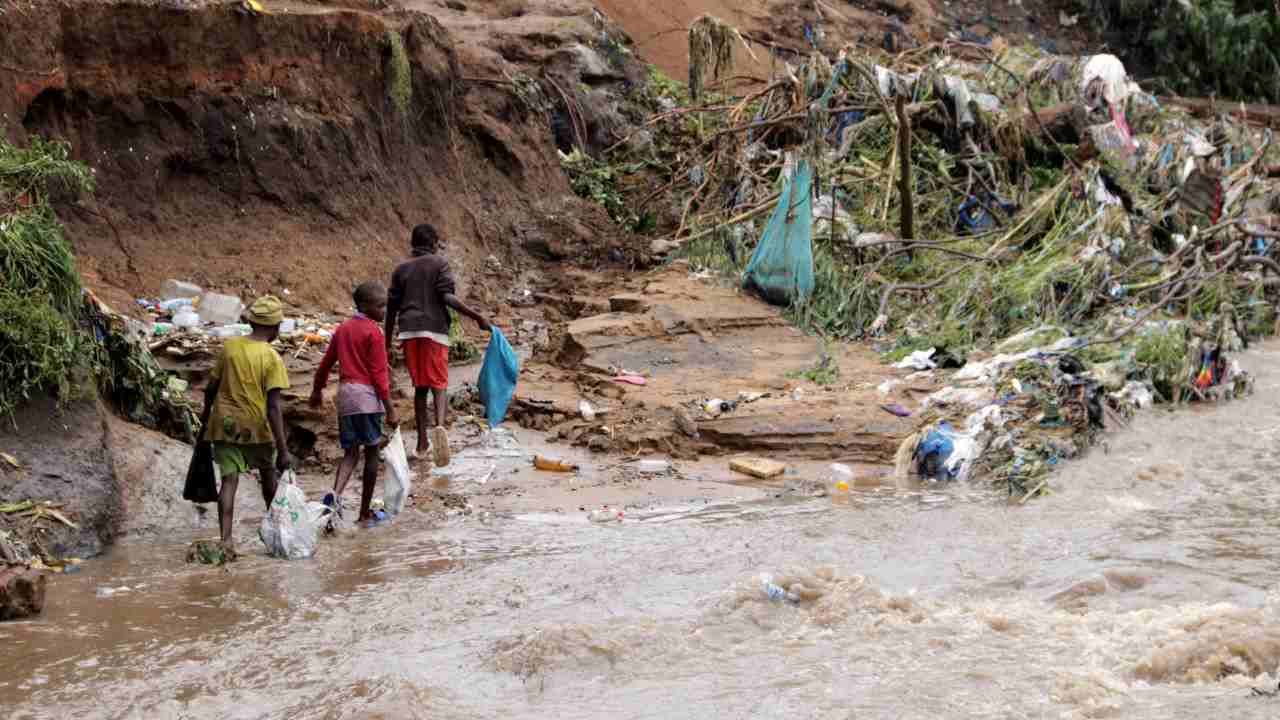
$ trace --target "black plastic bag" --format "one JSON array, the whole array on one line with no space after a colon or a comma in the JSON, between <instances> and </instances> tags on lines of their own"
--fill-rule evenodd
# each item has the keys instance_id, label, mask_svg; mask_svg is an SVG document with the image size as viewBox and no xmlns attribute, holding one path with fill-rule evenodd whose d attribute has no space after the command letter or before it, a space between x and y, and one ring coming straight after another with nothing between
<instances>
[{"instance_id":1,"label":"black plastic bag","mask_svg":"<svg viewBox=\"0 0 1280 720\"><path fill-rule=\"evenodd\" d=\"M204 441L196 444L188 470L182 495L184 499L199 504L216 502L219 497L211 443Z\"/></svg>"}]
</instances>

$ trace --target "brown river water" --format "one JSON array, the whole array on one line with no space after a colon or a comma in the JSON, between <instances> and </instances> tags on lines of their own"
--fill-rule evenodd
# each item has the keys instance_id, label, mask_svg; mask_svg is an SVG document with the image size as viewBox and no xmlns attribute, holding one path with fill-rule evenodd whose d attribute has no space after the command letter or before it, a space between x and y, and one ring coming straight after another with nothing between
<instances>
[{"instance_id":1,"label":"brown river water","mask_svg":"<svg viewBox=\"0 0 1280 720\"><path fill-rule=\"evenodd\" d=\"M223 571L182 563L188 537L127 541L76 574L53 578L45 616L0 627L0 717L13 718L1122 718L1280 718L1280 697L1256 696L1252 688L1275 689L1280 652L1280 492L1275 488L1280 462L1280 346L1244 357L1258 377L1257 394L1249 400L1173 413L1150 412L1053 478L1054 494L1021 507L982 486L858 490L846 504L820 499L750 498L662 504L629 513L622 524L593 525L580 513L478 513L433 523L410 512L394 523L326 541L316 559L288 563L253 554ZM799 575L824 595L798 605L769 602L757 577Z\"/></svg>"}]
</instances>

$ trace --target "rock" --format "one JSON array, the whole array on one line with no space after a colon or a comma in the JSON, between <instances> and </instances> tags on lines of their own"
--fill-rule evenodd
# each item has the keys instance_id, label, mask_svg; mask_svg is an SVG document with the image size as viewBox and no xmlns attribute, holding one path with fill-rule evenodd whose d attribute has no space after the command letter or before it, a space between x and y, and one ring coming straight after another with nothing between
<instances>
[{"instance_id":1,"label":"rock","mask_svg":"<svg viewBox=\"0 0 1280 720\"><path fill-rule=\"evenodd\" d=\"M695 438L699 437L698 425L689 412L689 411L682 407L675 407L674 412L676 425L679 430L688 437Z\"/></svg>"},{"instance_id":2,"label":"rock","mask_svg":"<svg viewBox=\"0 0 1280 720\"><path fill-rule=\"evenodd\" d=\"M607 452L611 447L611 442L605 435L593 435L588 442L588 448L594 452Z\"/></svg>"},{"instance_id":3,"label":"rock","mask_svg":"<svg viewBox=\"0 0 1280 720\"><path fill-rule=\"evenodd\" d=\"M626 293L609 297L610 311L618 313L642 313L648 310L651 305L650 300L643 295L638 293Z\"/></svg>"},{"instance_id":4,"label":"rock","mask_svg":"<svg viewBox=\"0 0 1280 720\"><path fill-rule=\"evenodd\" d=\"M42 571L29 569L23 566L11 566L0 571L0 620L8 620L25 618L37 615L43 611L45 600L47 579Z\"/></svg>"}]
</instances>

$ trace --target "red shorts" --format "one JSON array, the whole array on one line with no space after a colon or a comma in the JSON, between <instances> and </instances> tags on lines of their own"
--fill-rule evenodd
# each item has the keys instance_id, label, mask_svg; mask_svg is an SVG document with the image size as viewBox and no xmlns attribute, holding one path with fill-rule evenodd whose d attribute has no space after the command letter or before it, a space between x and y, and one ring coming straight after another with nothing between
<instances>
[{"instance_id":1,"label":"red shorts","mask_svg":"<svg viewBox=\"0 0 1280 720\"><path fill-rule=\"evenodd\" d=\"M449 348L427 338L413 338L403 341L402 345L406 365L415 388L429 388L443 390L448 389L448 360Z\"/></svg>"}]
</instances>

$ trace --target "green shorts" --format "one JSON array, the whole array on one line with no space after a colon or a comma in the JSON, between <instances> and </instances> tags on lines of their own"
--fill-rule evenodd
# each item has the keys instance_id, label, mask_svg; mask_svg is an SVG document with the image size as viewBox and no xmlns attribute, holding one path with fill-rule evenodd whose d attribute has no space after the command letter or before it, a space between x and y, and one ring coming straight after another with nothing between
<instances>
[{"instance_id":1,"label":"green shorts","mask_svg":"<svg viewBox=\"0 0 1280 720\"><path fill-rule=\"evenodd\" d=\"M212 447L214 464L218 467L221 477L243 473L256 469L273 466L276 458L276 452L273 444L248 444L218 443L214 442Z\"/></svg>"}]
</instances>

